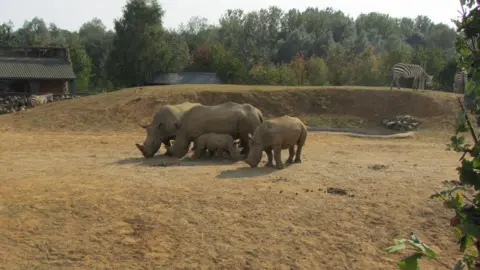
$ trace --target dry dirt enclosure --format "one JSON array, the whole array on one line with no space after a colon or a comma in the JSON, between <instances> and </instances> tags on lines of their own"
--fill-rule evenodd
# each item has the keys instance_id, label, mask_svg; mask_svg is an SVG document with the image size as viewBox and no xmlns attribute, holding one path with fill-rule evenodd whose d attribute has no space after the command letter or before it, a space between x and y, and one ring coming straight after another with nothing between
<instances>
[{"instance_id":1,"label":"dry dirt enclosure","mask_svg":"<svg viewBox=\"0 0 480 270\"><path fill-rule=\"evenodd\" d=\"M161 156L145 161L133 144L144 140L143 132L134 122L150 118L159 102L146 106L148 95L173 103L184 95L154 94L127 89L116 93L50 104L25 112L1 117L0 150L0 268L9 269L319 269L395 269L395 262L399 256L385 254L382 249L391 245L393 238L415 232L440 253L442 262L452 265L459 255L453 231L447 224L452 213L444 209L440 202L428 199L429 194L444 187L443 181L456 179L457 153L444 150L450 134L447 125L456 109L454 95L416 93L427 101L432 112L411 105L414 111L431 124L414 138L381 140L349 137L337 134L309 133L302 164L295 164L280 171L269 168L250 168L242 162L234 163L222 160L187 162ZM366 127L380 117L374 115L381 110L391 114L407 112L408 107L376 105L368 115L350 111L346 116L360 116ZM326 113L334 116L327 120L334 123L346 118L327 104ZM424 262L425 269L442 269L439 262ZM327 193L328 188L341 188L346 194ZM319 90L315 95L324 95L325 100L336 101L327 94ZM385 94L384 99L392 99L387 95L404 95L410 99L410 93ZM316 103L312 103L308 114L314 115ZM199 91L194 93L199 98L207 98ZM272 115L279 112L262 108ZM88 119L94 121L88 129ZM283 151L284 161L289 151ZM38 128L43 122L47 128ZM251 95L234 93L229 95Z\"/></svg>"}]
</instances>

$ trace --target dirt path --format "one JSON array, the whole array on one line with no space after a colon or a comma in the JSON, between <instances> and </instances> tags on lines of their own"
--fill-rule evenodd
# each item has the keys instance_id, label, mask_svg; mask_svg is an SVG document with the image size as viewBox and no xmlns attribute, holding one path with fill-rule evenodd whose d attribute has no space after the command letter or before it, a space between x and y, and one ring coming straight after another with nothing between
<instances>
[{"instance_id":1,"label":"dirt path","mask_svg":"<svg viewBox=\"0 0 480 270\"><path fill-rule=\"evenodd\" d=\"M219 160L187 162L159 157L149 160L141 158L133 143L143 141L143 134L7 133L0 134L0 237L0 268L10 269L103 268L117 269L150 268L167 269L190 268L243 269L396 269L394 263L398 256L387 256L382 249L390 245L393 238L415 232L440 253L442 262L452 264L458 256L453 230L447 226L451 213L445 210L440 202L428 199L434 188L442 189L442 181L456 179L455 166L459 155L444 150L445 146L415 139L389 140L368 140L333 134L310 133L302 162L280 171L268 168L249 168L243 162L233 163ZM346 195L326 193L328 187L346 190ZM438 269L439 264L427 261L424 269ZM283 151L284 161L289 151Z\"/></svg>"}]
</instances>

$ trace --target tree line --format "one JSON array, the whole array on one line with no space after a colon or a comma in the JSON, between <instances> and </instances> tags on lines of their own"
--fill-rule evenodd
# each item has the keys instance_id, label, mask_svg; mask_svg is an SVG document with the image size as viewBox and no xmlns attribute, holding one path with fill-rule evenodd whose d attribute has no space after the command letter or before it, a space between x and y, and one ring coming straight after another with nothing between
<instances>
[{"instance_id":1,"label":"tree line","mask_svg":"<svg viewBox=\"0 0 480 270\"><path fill-rule=\"evenodd\" d=\"M457 69L455 45L457 34L454 29L442 23L436 24L424 15L414 18L394 18L388 15L374 12L363 14L354 19L337 10L308 8L303 11L296 9L284 11L275 6L247 13L239 9L227 10L216 24L209 24L205 18L194 17L174 30L167 30L163 25L164 10L157 0L129 0L123 10L123 16L114 22L114 30L107 30L101 19L95 18L83 24L78 31L73 32L60 28L52 23L48 24L41 18L35 17L16 30L11 22L0 24L0 46L36 46L63 45L68 46L77 80L77 89L90 91L111 90L141 85L150 80L155 73L188 71L201 72L216 72L225 83L243 84L290 85L358 85L375 86L390 85L392 65L399 62L418 64L426 63L426 71L434 77L434 89L452 92L453 78ZM406 80L402 84L411 88L412 80Z\"/></svg>"}]
</instances>

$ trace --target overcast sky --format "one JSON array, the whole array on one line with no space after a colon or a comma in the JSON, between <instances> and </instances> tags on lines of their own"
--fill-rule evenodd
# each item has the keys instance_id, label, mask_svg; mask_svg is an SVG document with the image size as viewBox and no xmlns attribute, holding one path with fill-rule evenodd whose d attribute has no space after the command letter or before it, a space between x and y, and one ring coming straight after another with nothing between
<instances>
[{"instance_id":1,"label":"overcast sky","mask_svg":"<svg viewBox=\"0 0 480 270\"><path fill-rule=\"evenodd\" d=\"M450 20L457 17L460 6L459 1L455 0L413 0L392 1L378 0L365 0L361 1L351 0L257 0L240 0L236 1L228 0L161 0L160 3L166 11L164 19L164 23L167 28L177 27L180 23L187 22L190 17L195 16L205 17L212 23L217 23L220 16L228 9L238 8L247 11L257 10L275 5L285 10L296 8L303 11L307 7L317 7L321 9L328 7L342 11L348 15L355 18L361 13L376 12L387 13L394 17L408 17L413 18L419 15L426 15L436 23L442 22L454 27ZM109 29L113 29L113 20L121 16L126 0L11 0L1 0L2 4L0 11L0 18L4 21L12 20L16 28L22 26L25 20L29 20L36 16L44 19L48 25L51 21L61 28L71 30L76 30L84 23L95 17L99 17Z\"/></svg>"}]
</instances>

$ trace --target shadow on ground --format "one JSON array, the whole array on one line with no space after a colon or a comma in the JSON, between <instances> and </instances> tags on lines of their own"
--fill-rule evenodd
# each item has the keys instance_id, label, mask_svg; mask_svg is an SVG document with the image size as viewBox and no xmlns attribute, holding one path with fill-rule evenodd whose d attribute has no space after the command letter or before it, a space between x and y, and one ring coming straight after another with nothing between
<instances>
[{"instance_id":1,"label":"shadow on ground","mask_svg":"<svg viewBox=\"0 0 480 270\"><path fill-rule=\"evenodd\" d=\"M226 157L202 157L197 160L192 160L187 156L181 159L174 157L163 155L157 155L151 158L137 157L131 157L119 160L112 163L109 165L124 165L133 164L139 166L163 167L178 166L201 166L224 165L230 165L240 161L235 161Z\"/></svg>"},{"instance_id":2,"label":"shadow on ground","mask_svg":"<svg viewBox=\"0 0 480 270\"><path fill-rule=\"evenodd\" d=\"M222 171L219 175L216 176L216 178L224 179L231 178L248 178L268 175L279 170L273 167L266 167L261 165L261 166L253 168L244 163L246 167L239 167L235 169L227 170ZM285 169L293 165L294 167L294 164L285 164Z\"/></svg>"}]
</instances>

